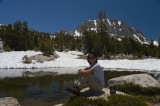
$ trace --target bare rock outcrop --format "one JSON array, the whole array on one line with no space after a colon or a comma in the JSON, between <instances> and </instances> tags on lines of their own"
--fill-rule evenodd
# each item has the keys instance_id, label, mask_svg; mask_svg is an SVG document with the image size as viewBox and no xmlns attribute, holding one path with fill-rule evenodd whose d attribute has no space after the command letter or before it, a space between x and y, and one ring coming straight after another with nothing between
<instances>
[{"instance_id":1,"label":"bare rock outcrop","mask_svg":"<svg viewBox=\"0 0 160 106\"><path fill-rule=\"evenodd\" d=\"M55 52L54 54L49 56L39 55L29 57L30 60L36 60L38 62L43 63L44 61L48 61L53 60L59 57Z\"/></svg>"},{"instance_id":2,"label":"bare rock outcrop","mask_svg":"<svg viewBox=\"0 0 160 106\"><path fill-rule=\"evenodd\" d=\"M12 97L3 97L5 98L0 98L0 106L21 106L18 101L18 100Z\"/></svg>"},{"instance_id":3,"label":"bare rock outcrop","mask_svg":"<svg viewBox=\"0 0 160 106\"><path fill-rule=\"evenodd\" d=\"M54 60L57 58L59 58L59 55L55 53L54 54L49 56L45 56L42 54L37 55L29 57L26 56L26 55L22 58L23 62L24 63L28 64L33 63L33 60L37 62L44 63L42 62Z\"/></svg>"},{"instance_id":4,"label":"bare rock outcrop","mask_svg":"<svg viewBox=\"0 0 160 106\"><path fill-rule=\"evenodd\" d=\"M111 83L111 81L114 85L127 83L131 83L139 85L143 87L160 87L160 85L157 80L156 80L151 76L148 74L135 74L131 75L123 76L115 78L109 80L108 83Z\"/></svg>"}]
</instances>

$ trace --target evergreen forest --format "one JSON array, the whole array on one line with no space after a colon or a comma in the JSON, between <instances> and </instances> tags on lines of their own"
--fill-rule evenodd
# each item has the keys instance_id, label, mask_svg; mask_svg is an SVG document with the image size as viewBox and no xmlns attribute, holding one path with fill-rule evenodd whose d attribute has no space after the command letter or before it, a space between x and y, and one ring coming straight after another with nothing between
<instances>
[{"instance_id":1,"label":"evergreen forest","mask_svg":"<svg viewBox=\"0 0 160 106\"><path fill-rule=\"evenodd\" d=\"M45 54L43 55L48 55L53 54L54 51L65 51L74 50L81 51L85 53L87 53L93 51L97 52L100 55L104 54L103 55L107 58L108 58L112 55L116 55L121 54L137 56L138 58L142 58L142 56L151 57L155 57L160 58L160 38L158 41L159 46L155 46L152 39L149 44L142 44L128 37L125 37L120 41L110 36L108 33L107 27L105 23L106 23L106 16L104 11L100 11L98 15L97 21L98 21L97 27L97 31L92 30L88 30L85 26L81 26L81 36L74 36L70 34L66 34L65 32L61 31L60 32L53 35L49 33L40 32L35 30L30 30L28 27L28 23L27 21L21 22L22 21L17 21L13 24L3 25L0 26L0 38L2 39L3 43L3 49L6 51L12 51L10 50L19 51L25 51L30 50L41 51Z\"/></svg>"}]
</instances>

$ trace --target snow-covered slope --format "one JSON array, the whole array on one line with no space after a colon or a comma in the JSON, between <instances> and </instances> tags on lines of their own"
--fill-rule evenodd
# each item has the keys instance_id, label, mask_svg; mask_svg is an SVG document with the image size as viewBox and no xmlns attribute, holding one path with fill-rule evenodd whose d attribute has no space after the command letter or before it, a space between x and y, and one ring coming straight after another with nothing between
<instances>
[{"instance_id":1,"label":"snow-covered slope","mask_svg":"<svg viewBox=\"0 0 160 106\"><path fill-rule=\"evenodd\" d=\"M24 64L22 60L22 59L25 55L30 56L39 54L43 54L41 52L29 51L24 52L22 51L17 52L13 51L14 52L8 52L0 53L0 68L43 68L60 67L84 67L88 66L88 62L86 60L82 59L77 59L78 56L83 54L80 52L73 51L65 52L55 52L61 57L59 58L58 58L53 61L47 61L43 63L33 62L35 63L29 64ZM160 59L153 59L135 60L130 60L124 59L126 60L99 60L99 64L100 63L102 67L107 68L113 68L130 69L134 69L147 70L154 71L152 70L159 71L160 71Z\"/></svg>"},{"instance_id":2,"label":"snow-covered slope","mask_svg":"<svg viewBox=\"0 0 160 106\"><path fill-rule=\"evenodd\" d=\"M40 71L58 72L59 74L70 73L77 73L77 70L81 68L83 68L89 66L88 62L86 60L82 59L77 59L78 56L83 54L80 52L73 51L65 52L55 52L61 57L59 58L58 58L53 61L47 61L43 63L39 63L34 61L32 64L24 64L22 60L22 59L25 55L30 56L36 55L38 54L42 54L41 52L29 51L24 52L22 51L17 52L13 51L14 52L6 52L0 53L0 78L9 77L18 77L22 76L24 71L29 71L33 72ZM160 59L146 59L144 60L99 60L100 65L105 68L113 70L113 69L117 69L120 71L129 70L136 71L134 70L149 71L159 71L160 73ZM12 69L7 69L10 68ZM18 69L21 68L23 69Z\"/></svg>"}]
</instances>

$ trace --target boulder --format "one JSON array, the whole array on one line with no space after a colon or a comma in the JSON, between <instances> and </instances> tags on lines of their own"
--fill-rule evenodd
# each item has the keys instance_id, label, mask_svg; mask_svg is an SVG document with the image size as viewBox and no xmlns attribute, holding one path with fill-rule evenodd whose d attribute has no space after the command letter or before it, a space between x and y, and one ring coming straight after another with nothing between
<instances>
[{"instance_id":1,"label":"boulder","mask_svg":"<svg viewBox=\"0 0 160 106\"><path fill-rule=\"evenodd\" d=\"M143 87L160 87L160 85L157 80L156 80L148 74L135 74L131 75L123 76L115 78L109 80L108 83L113 83L114 85L127 83L131 83L142 86Z\"/></svg>"},{"instance_id":2,"label":"boulder","mask_svg":"<svg viewBox=\"0 0 160 106\"><path fill-rule=\"evenodd\" d=\"M33 63L33 61L34 59L34 62L38 62L42 63L46 61L56 60L54 59L59 58L59 55L55 53L54 54L49 56L45 56L42 54L40 54L28 57L26 55L22 58L23 62L23 63L27 63L28 64Z\"/></svg>"},{"instance_id":3,"label":"boulder","mask_svg":"<svg viewBox=\"0 0 160 106\"><path fill-rule=\"evenodd\" d=\"M29 57L30 60L36 60L37 62L44 63L42 62L46 61L54 60L59 57L56 55L55 57L54 55L46 56L40 54L38 55Z\"/></svg>"},{"instance_id":4,"label":"boulder","mask_svg":"<svg viewBox=\"0 0 160 106\"><path fill-rule=\"evenodd\" d=\"M158 72L154 74L154 78L159 82L160 85L160 72Z\"/></svg>"},{"instance_id":5,"label":"boulder","mask_svg":"<svg viewBox=\"0 0 160 106\"><path fill-rule=\"evenodd\" d=\"M12 97L3 97L5 98L0 98L0 106L21 106L18 101L18 100Z\"/></svg>"}]
</instances>

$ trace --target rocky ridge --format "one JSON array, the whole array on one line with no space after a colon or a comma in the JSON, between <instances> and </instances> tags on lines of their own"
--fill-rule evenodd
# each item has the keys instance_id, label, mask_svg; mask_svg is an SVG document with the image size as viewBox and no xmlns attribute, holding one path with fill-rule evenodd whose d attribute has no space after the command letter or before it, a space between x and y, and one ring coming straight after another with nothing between
<instances>
[{"instance_id":1,"label":"rocky ridge","mask_svg":"<svg viewBox=\"0 0 160 106\"><path fill-rule=\"evenodd\" d=\"M133 27L127 25L124 21L113 19L106 19L106 21L105 21L108 31L108 32L110 36L115 38L119 40L120 41L125 37L129 37L142 44L149 44L149 42L143 33L141 32L137 29ZM97 28L97 20L88 20L84 22L80 25L78 27L75 32L76 37L77 36L80 36L82 31L81 26L82 28L82 26L87 28L89 30L95 30L96 32Z\"/></svg>"},{"instance_id":2,"label":"rocky ridge","mask_svg":"<svg viewBox=\"0 0 160 106\"><path fill-rule=\"evenodd\" d=\"M150 42L141 31L138 30L138 29L128 25L123 21L115 19L106 19L105 21L109 35L114 38L118 39L120 42L124 37L128 37L133 39L138 42L142 44L149 44ZM54 35L58 33L62 33L66 35L81 36L83 32L83 28L84 28L88 30L92 30L97 31L97 22L98 24L97 20L87 20L83 22L77 27L75 31L71 31L63 30L56 32Z\"/></svg>"}]
</instances>

